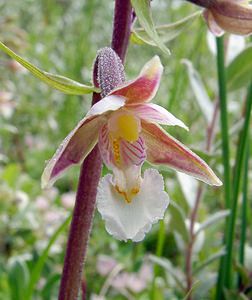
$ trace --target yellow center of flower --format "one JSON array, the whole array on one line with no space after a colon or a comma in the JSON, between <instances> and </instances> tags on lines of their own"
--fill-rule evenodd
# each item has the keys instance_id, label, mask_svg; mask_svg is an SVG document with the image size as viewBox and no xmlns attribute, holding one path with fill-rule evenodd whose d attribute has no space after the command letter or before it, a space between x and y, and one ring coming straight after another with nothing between
<instances>
[{"instance_id":1,"label":"yellow center of flower","mask_svg":"<svg viewBox=\"0 0 252 300\"><path fill-rule=\"evenodd\" d=\"M130 204L131 203L133 198L139 193L140 189L137 187L133 188L128 192L126 192L122 190L120 190L120 189L116 184L115 189L119 194L123 196L123 197L126 202L126 203Z\"/></svg>"},{"instance_id":2,"label":"yellow center of flower","mask_svg":"<svg viewBox=\"0 0 252 300\"><path fill-rule=\"evenodd\" d=\"M114 156L115 161L117 165L119 165L121 160L120 159L120 144L118 140L119 139L114 139L112 142L112 144Z\"/></svg>"},{"instance_id":3,"label":"yellow center of flower","mask_svg":"<svg viewBox=\"0 0 252 300\"><path fill-rule=\"evenodd\" d=\"M138 134L139 129L139 125L138 120L133 116L135 115L127 114L122 114L117 117L117 129L116 134L122 138L129 142L133 142L137 140L139 136L139 132Z\"/></svg>"}]
</instances>

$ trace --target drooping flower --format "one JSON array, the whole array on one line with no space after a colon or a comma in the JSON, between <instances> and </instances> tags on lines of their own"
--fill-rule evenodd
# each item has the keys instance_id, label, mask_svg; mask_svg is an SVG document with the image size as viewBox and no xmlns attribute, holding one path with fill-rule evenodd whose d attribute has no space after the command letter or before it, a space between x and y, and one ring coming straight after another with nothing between
<instances>
[{"instance_id":1,"label":"drooping flower","mask_svg":"<svg viewBox=\"0 0 252 300\"><path fill-rule=\"evenodd\" d=\"M214 35L219 36L223 35L225 31L231 33L239 35L248 35L252 33L252 6L250 5L248 0L213 0L211 1L205 1L208 7L203 14L206 21L210 30Z\"/></svg>"},{"instance_id":2,"label":"drooping flower","mask_svg":"<svg viewBox=\"0 0 252 300\"><path fill-rule=\"evenodd\" d=\"M159 124L172 126L176 125L187 129L183 122L179 120L159 105L149 103L155 95L158 89L163 69L159 57L155 56L142 69L139 76L134 80L121 84L110 92L90 109L85 118L81 120L74 130L68 135L47 165L42 176L42 187L51 186L59 176L70 166L81 163L94 147L98 143L103 161L114 175L106 175L99 183L97 199L97 207L103 218L108 232L120 240L132 239L134 241L142 240L153 224L162 218L169 202L168 196L164 189L163 177L154 169L146 170L142 179L141 172L141 167L146 159L153 164L161 164L166 165L176 170L184 172L211 185L221 185L220 181L208 165L195 154L161 128ZM111 84L109 75L105 80L100 80L101 85ZM112 49L105 48L105 52L110 54L109 58L115 55ZM103 87L103 92L107 87Z\"/></svg>"}]
</instances>

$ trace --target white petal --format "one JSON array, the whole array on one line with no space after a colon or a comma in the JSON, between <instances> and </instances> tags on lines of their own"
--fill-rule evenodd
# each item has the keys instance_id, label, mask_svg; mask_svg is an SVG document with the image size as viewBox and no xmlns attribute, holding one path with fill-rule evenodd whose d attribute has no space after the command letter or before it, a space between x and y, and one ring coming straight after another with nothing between
<instances>
[{"instance_id":1,"label":"white petal","mask_svg":"<svg viewBox=\"0 0 252 300\"><path fill-rule=\"evenodd\" d=\"M140 241L144 238L146 233L151 229L152 224L156 223L158 220L163 218L166 209L169 203L169 198L167 194L164 190L164 184L162 176L155 169L149 169L145 171L143 180L141 186L140 192L133 198L131 203L127 203L124 199L115 189L112 175L107 175L100 180L97 197L97 208L105 222L106 230L117 239L126 241L128 238L136 242Z\"/></svg>"},{"instance_id":2,"label":"white petal","mask_svg":"<svg viewBox=\"0 0 252 300\"><path fill-rule=\"evenodd\" d=\"M187 130L189 130L187 126L180 120L178 119L164 108L161 106L156 104L150 103L143 103L145 104L129 105L128 104L127 109L132 111L136 116L149 122L157 123L159 124L173 126L179 126Z\"/></svg>"},{"instance_id":3,"label":"white petal","mask_svg":"<svg viewBox=\"0 0 252 300\"><path fill-rule=\"evenodd\" d=\"M115 96L111 95L113 96L108 96L102 99L92 106L88 112L86 116L87 117L89 117L95 115L99 115L109 111L115 111L124 106L126 100L125 99L125 98L119 96Z\"/></svg>"}]
</instances>

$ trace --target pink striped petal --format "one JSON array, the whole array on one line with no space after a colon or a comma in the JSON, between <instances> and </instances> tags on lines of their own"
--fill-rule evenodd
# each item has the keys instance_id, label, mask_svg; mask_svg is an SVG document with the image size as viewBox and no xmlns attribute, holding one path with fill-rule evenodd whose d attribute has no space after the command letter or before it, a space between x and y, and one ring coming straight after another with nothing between
<instances>
[{"instance_id":1,"label":"pink striped petal","mask_svg":"<svg viewBox=\"0 0 252 300\"><path fill-rule=\"evenodd\" d=\"M116 96L109 96L104 98L91 107L85 118L81 120L74 130L67 136L58 149L51 160L50 160L45 169L42 176L42 186L43 188L51 186L58 178L64 171L72 165L81 163L84 159L90 152L93 148L97 142L98 138L98 134L101 127L107 122L107 118L111 112L116 110L123 106L124 106L125 100L124 98Z\"/></svg>"},{"instance_id":2,"label":"pink striped petal","mask_svg":"<svg viewBox=\"0 0 252 300\"><path fill-rule=\"evenodd\" d=\"M146 154L144 141L142 137L139 137L137 141L133 142L129 142L125 140L120 138L115 140L112 135L111 137L108 130L107 125L104 125L100 131L99 136L99 143L98 143L101 155L104 162L108 168L113 169L114 167L119 168L123 168L121 169L127 168L133 165L140 166L142 165L146 158Z\"/></svg>"},{"instance_id":3,"label":"pink striped petal","mask_svg":"<svg viewBox=\"0 0 252 300\"><path fill-rule=\"evenodd\" d=\"M180 171L192 176L208 184L218 186L222 184L218 177L214 173L211 169L203 160L181 143L172 137L168 134L158 125L145 122L142 122L142 129L143 127L142 135L145 141L147 150L147 159L150 163L159 164L163 164L168 166L178 171Z\"/></svg>"},{"instance_id":4,"label":"pink striped petal","mask_svg":"<svg viewBox=\"0 0 252 300\"><path fill-rule=\"evenodd\" d=\"M98 144L101 156L103 161L109 169L113 169L112 168L114 164L113 153L113 149L111 146L107 124L105 124L101 129L99 133L99 137Z\"/></svg>"},{"instance_id":5,"label":"pink striped petal","mask_svg":"<svg viewBox=\"0 0 252 300\"><path fill-rule=\"evenodd\" d=\"M141 166L144 162L146 158L146 154L144 141L142 137L139 137L137 141L133 142L129 142L125 140L122 139L120 144L121 150L121 154L124 167L125 166L130 166L132 165Z\"/></svg>"},{"instance_id":6,"label":"pink striped petal","mask_svg":"<svg viewBox=\"0 0 252 300\"><path fill-rule=\"evenodd\" d=\"M118 95L127 98L126 102L127 104L138 103L146 102L151 100L155 95L158 89L160 82L161 76L163 71L163 67L158 56L154 56L149 62L145 64L145 65L141 71L139 76L134 80L127 83L117 88L111 92L111 95Z\"/></svg>"},{"instance_id":7,"label":"pink striped petal","mask_svg":"<svg viewBox=\"0 0 252 300\"><path fill-rule=\"evenodd\" d=\"M150 103L143 103L145 104L129 105L128 104L127 109L130 110L138 117L149 122L152 122L162 124L162 125L179 126L187 130L188 130L188 128L182 121L178 119L164 108L158 105Z\"/></svg>"},{"instance_id":8,"label":"pink striped petal","mask_svg":"<svg viewBox=\"0 0 252 300\"><path fill-rule=\"evenodd\" d=\"M47 188L53 185L53 184L65 170L74 164L81 163L85 157L89 154L97 142L99 129L108 121L105 115L98 115L85 118L81 121L79 123L76 127L65 139L59 147L56 152L52 158L48 163L43 173L42 178L42 188Z\"/></svg>"}]
</instances>

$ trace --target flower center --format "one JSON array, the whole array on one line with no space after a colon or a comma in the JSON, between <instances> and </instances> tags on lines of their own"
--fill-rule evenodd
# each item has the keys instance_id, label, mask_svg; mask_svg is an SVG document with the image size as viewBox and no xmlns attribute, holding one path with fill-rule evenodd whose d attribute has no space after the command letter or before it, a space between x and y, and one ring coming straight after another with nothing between
<instances>
[{"instance_id":1,"label":"flower center","mask_svg":"<svg viewBox=\"0 0 252 300\"><path fill-rule=\"evenodd\" d=\"M139 193L140 189L137 187L133 188L128 192L124 192L126 191L120 190L120 189L117 184L115 187L115 189L119 194L123 196L125 201L127 201L125 202L129 204L131 203L133 198Z\"/></svg>"},{"instance_id":2,"label":"flower center","mask_svg":"<svg viewBox=\"0 0 252 300\"><path fill-rule=\"evenodd\" d=\"M140 126L140 120L133 115L133 114L123 111L116 113L109 121L109 125L108 123L109 130L112 134L115 139L121 138L129 142L134 142L139 138Z\"/></svg>"}]
</instances>

